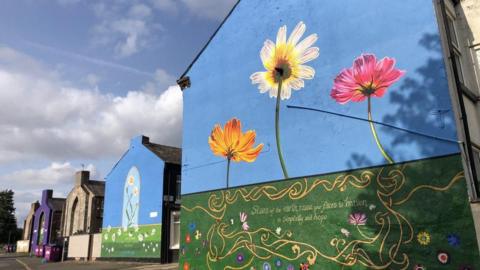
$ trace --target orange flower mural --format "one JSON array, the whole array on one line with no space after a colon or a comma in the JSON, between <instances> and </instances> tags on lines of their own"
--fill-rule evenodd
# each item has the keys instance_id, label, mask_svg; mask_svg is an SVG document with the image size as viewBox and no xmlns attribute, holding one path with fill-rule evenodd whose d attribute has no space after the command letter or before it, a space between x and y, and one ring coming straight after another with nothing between
<instances>
[{"instance_id":1,"label":"orange flower mural","mask_svg":"<svg viewBox=\"0 0 480 270\"><path fill-rule=\"evenodd\" d=\"M231 160L238 162L242 161L249 162L254 162L264 146L260 144L254 147L256 134L254 130L249 130L242 134L240 120L233 118L225 124L224 129L218 124L215 125L208 139L208 142L212 151L215 155L225 157L227 160L227 189L229 185L229 169Z\"/></svg>"}]
</instances>

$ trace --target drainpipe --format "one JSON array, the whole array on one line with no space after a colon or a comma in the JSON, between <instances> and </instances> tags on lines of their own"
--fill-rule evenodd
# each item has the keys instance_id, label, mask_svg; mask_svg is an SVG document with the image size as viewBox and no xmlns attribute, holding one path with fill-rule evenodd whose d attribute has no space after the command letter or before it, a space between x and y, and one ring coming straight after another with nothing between
<instances>
[{"instance_id":1,"label":"drainpipe","mask_svg":"<svg viewBox=\"0 0 480 270\"><path fill-rule=\"evenodd\" d=\"M463 98L462 85L459 78L459 73L457 67L452 58L454 54L453 48L450 41L452 41L449 27L447 14L446 7L444 0L439 0L442 14L444 27L446 32L447 46L449 53L449 60L451 64L453 72L454 77L454 81L457 93L458 102L460 107L460 111L462 123L464 131L465 141L467 156L467 161L470 167L471 176L473 181L473 193L472 195L476 198L480 190L479 188L479 184L477 180L477 173L474 160L468 122L467 115Z\"/></svg>"}]
</instances>

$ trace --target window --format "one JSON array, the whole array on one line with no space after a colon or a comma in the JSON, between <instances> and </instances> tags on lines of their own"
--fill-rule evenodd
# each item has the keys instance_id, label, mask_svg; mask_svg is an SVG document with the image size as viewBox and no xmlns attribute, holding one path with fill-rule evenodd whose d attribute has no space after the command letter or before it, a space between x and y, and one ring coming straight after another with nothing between
<instances>
[{"instance_id":1,"label":"window","mask_svg":"<svg viewBox=\"0 0 480 270\"><path fill-rule=\"evenodd\" d=\"M479 172L480 174L480 149L476 147L472 147L473 157L473 158L475 165L477 176L477 187L480 186L480 183L478 182L479 176L480 178ZM477 195L480 191L480 190L476 190ZM475 189L475 184L474 187Z\"/></svg>"},{"instance_id":2,"label":"window","mask_svg":"<svg viewBox=\"0 0 480 270\"><path fill-rule=\"evenodd\" d=\"M451 55L454 64L457 70L459 79L462 84L466 83L465 82L464 77L464 73L462 69L462 58L458 36L455 24L455 17L449 12L447 12L447 27L450 35L450 39L451 45L453 49L453 55Z\"/></svg>"},{"instance_id":3,"label":"window","mask_svg":"<svg viewBox=\"0 0 480 270\"><path fill-rule=\"evenodd\" d=\"M180 239L180 213L179 211L175 211L171 213L171 218L170 237L170 249L179 249Z\"/></svg>"}]
</instances>

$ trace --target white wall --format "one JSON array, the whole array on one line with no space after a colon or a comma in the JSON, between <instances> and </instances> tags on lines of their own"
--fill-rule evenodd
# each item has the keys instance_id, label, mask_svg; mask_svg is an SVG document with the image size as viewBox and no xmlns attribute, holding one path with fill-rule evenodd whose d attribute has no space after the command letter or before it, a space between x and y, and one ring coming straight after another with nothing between
<instances>
[{"instance_id":1,"label":"white wall","mask_svg":"<svg viewBox=\"0 0 480 270\"><path fill-rule=\"evenodd\" d=\"M88 258L89 244L90 235L88 234L84 234L86 235L78 235L70 236L69 239L68 254L67 258L73 258L77 259L82 258Z\"/></svg>"}]
</instances>

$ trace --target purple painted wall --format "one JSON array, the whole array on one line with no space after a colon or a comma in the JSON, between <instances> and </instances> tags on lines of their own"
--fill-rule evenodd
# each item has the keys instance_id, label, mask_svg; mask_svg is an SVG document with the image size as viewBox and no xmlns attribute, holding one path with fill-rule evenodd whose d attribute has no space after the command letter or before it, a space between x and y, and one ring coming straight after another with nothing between
<instances>
[{"instance_id":1,"label":"purple painted wall","mask_svg":"<svg viewBox=\"0 0 480 270\"><path fill-rule=\"evenodd\" d=\"M53 190L42 190L42 196L39 208L35 212L35 216L32 236L31 241L32 247L32 251L35 252L37 248L51 243L51 236L53 212L60 209L55 209L53 202L53 200L57 200L61 201L62 199L53 198ZM40 234L40 230L44 230L44 234L43 241L37 244ZM41 217L43 213L45 221L41 229L40 227Z\"/></svg>"}]
</instances>

